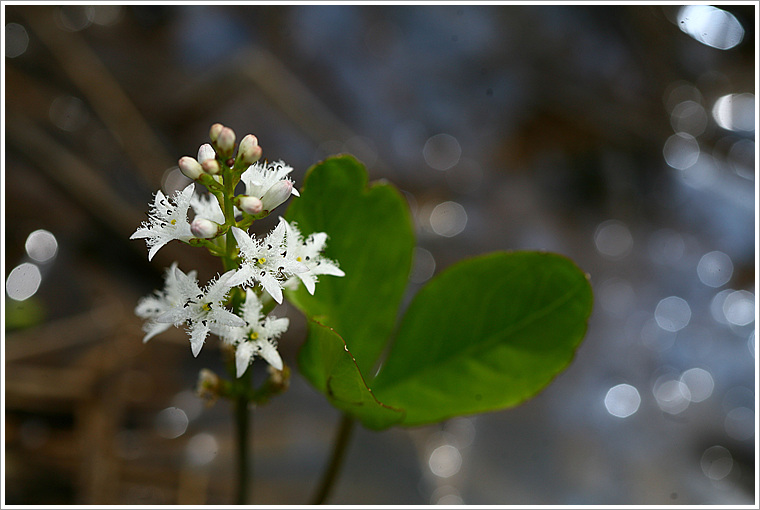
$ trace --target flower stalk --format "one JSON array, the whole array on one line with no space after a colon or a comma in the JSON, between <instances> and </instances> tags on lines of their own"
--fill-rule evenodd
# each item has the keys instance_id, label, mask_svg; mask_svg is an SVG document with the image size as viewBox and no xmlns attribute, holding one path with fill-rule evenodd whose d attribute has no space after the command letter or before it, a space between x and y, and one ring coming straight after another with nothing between
<instances>
[{"instance_id":1,"label":"flower stalk","mask_svg":"<svg viewBox=\"0 0 760 510\"><path fill-rule=\"evenodd\" d=\"M233 403L237 445L236 462L238 477L235 498L236 504L246 504L250 499L248 483L250 476L248 431L251 407L264 404L288 388L290 372L277 351L277 341L289 327L289 318L272 316L275 306L283 301L283 288L303 284L312 295L318 275L344 276L336 263L320 255L328 235L316 232L304 240L296 226L281 218L276 228L266 236L248 233L248 229L298 192L288 175L293 169L282 162L272 164L258 162L262 154L257 137L249 134L242 138L235 156L236 136L232 129L215 123L209 131L210 142L200 146L196 159L186 155L178 160L179 169L194 182L171 195L156 192L148 217L130 238L146 240L149 261L168 242L179 241L196 248L204 248L221 259L223 272L204 285L199 284L194 270L184 273L175 262L165 273L164 288L139 300L135 313L144 320L145 341L173 326L187 328L193 356L198 356L209 334L218 337L223 343L230 379L222 379L204 368L200 374L197 393L209 403L223 397ZM269 376L259 388L252 387L250 366L256 357L264 359L269 365ZM235 189L240 180L245 184L245 193L235 196Z\"/></svg>"}]
</instances>

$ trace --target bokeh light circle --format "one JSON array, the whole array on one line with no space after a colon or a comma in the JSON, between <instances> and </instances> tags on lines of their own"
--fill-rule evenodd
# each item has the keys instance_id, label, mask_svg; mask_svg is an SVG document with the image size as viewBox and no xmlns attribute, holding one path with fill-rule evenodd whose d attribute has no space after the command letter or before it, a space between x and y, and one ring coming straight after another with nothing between
<instances>
[{"instance_id":1,"label":"bokeh light circle","mask_svg":"<svg viewBox=\"0 0 760 510\"><path fill-rule=\"evenodd\" d=\"M17 301L23 301L29 298L35 294L39 288L42 278L39 268L34 263L22 263L14 268L9 274L6 280L6 292L9 297Z\"/></svg>"},{"instance_id":2,"label":"bokeh light circle","mask_svg":"<svg viewBox=\"0 0 760 510\"><path fill-rule=\"evenodd\" d=\"M636 388L628 384L619 384L609 389L604 400L604 404L607 410L610 414L619 418L625 418L630 416L638 411L641 401L640 394Z\"/></svg>"},{"instance_id":3,"label":"bokeh light circle","mask_svg":"<svg viewBox=\"0 0 760 510\"><path fill-rule=\"evenodd\" d=\"M697 266L697 273L700 280L703 284L716 288L728 283L733 273L733 264L729 256L720 251L712 251L702 256Z\"/></svg>"},{"instance_id":4,"label":"bokeh light circle","mask_svg":"<svg viewBox=\"0 0 760 510\"><path fill-rule=\"evenodd\" d=\"M655 319L658 325L666 331L675 332L680 330L687 326L691 317L691 310L687 302L682 298L675 296L671 296L661 300L658 304L655 311Z\"/></svg>"}]
</instances>

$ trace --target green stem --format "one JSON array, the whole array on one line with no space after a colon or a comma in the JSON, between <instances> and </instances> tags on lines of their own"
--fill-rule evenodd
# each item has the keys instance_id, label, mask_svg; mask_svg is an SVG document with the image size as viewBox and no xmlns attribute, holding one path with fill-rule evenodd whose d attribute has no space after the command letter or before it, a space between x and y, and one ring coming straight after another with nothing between
<instances>
[{"instance_id":1,"label":"green stem","mask_svg":"<svg viewBox=\"0 0 760 510\"><path fill-rule=\"evenodd\" d=\"M237 484L235 501L237 505L243 505L247 504L249 495L248 490L249 468L248 457L248 434L249 414L248 410L249 400L247 395L241 393L235 400L235 415L237 438Z\"/></svg>"},{"instance_id":2,"label":"green stem","mask_svg":"<svg viewBox=\"0 0 760 510\"><path fill-rule=\"evenodd\" d=\"M342 416L341 422L333 443L333 451L327 468L324 473L317 492L312 500L312 505L324 504L333 488L339 474L352 433L355 420L347 415Z\"/></svg>"}]
</instances>

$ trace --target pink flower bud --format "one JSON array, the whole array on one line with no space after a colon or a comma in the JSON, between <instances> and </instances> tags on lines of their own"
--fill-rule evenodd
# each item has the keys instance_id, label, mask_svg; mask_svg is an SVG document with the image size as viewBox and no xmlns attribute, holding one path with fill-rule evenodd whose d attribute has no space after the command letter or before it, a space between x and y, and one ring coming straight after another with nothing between
<instances>
[{"instance_id":1,"label":"pink flower bud","mask_svg":"<svg viewBox=\"0 0 760 510\"><path fill-rule=\"evenodd\" d=\"M178 165L182 173L187 177L193 180L197 180L203 173L203 169L201 165L194 158L187 156L181 157L178 162Z\"/></svg>"},{"instance_id":2,"label":"pink flower bud","mask_svg":"<svg viewBox=\"0 0 760 510\"><path fill-rule=\"evenodd\" d=\"M220 134L220 133L224 127L221 123L216 123L211 126L209 133L210 140L214 143L216 142Z\"/></svg>"},{"instance_id":3,"label":"pink flower bud","mask_svg":"<svg viewBox=\"0 0 760 510\"><path fill-rule=\"evenodd\" d=\"M263 210L267 211L271 211L286 201L294 191L292 180L285 179L275 182L265 193L261 200Z\"/></svg>"},{"instance_id":4,"label":"pink flower bud","mask_svg":"<svg viewBox=\"0 0 760 510\"><path fill-rule=\"evenodd\" d=\"M220 132L216 143L222 157L226 159L231 156L235 145L236 137L234 132L231 128L223 127Z\"/></svg>"},{"instance_id":5,"label":"pink flower bud","mask_svg":"<svg viewBox=\"0 0 760 510\"><path fill-rule=\"evenodd\" d=\"M219 163L214 159L206 159L201 165L202 169L207 173L211 175L217 175L221 170Z\"/></svg>"},{"instance_id":6,"label":"pink flower bud","mask_svg":"<svg viewBox=\"0 0 760 510\"><path fill-rule=\"evenodd\" d=\"M201 217L196 217L192 222L190 226L191 233L197 238L212 238L216 236L219 230L219 225L216 223Z\"/></svg>"},{"instance_id":7,"label":"pink flower bud","mask_svg":"<svg viewBox=\"0 0 760 510\"><path fill-rule=\"evenodd\" d=\"M237 157L240 166L247 166L253 164L261 158L262 154L262 150L258 143L257 138L253 135L248 133L241 141L239 145Z\"/></svg>"},{"instance_id":8,"label":"pink flower bud","mask_svg":"<svg viewBox=\"0 0 760 510\"><path fill-rule=\"evenodd\" d=\"M263 209L263 204L260 198L250 196L240 196L239 201L238 207L243 211L249 214L254 215L259 214Z\"/></svg>"},{"instance_id":9,"label":"pink flower bud","mask_svg":"<svg viewBox=\"0 0 760 510\"><path fill-rule=\"evenodd\" d=\"M213 148L210 144L204 144L200 146L198 151L198 155L197 159L200 164L209 159L215 159L216 153Z\"/></svg>"}]
</instances>

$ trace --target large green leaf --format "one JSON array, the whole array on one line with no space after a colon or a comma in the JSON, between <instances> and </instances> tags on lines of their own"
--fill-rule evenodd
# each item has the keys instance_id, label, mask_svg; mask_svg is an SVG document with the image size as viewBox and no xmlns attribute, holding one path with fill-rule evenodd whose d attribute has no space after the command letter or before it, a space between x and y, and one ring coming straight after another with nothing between
<instances>
[{"instance_id":1,"label":"large green leaf","mask_svg":"<svg viewBox=\"0 0 760 510\"><path fill-rule=\"evenodd\" d=\"M336 156L313 166L306 175L300 198L293 199L286 215L287 221L295 221L304 235L314 232L326 232L329 237L324 255L337 262L345 273L345 277L321 276L313 297L302 288L288 294L288 298L308 317L321 316L324 323L345 338L363 374L368 376L389 338L395 324L400 303L406 287L411 266L414 240L411 218L406 201L397 189L388 183L374 183L368 186L368 176L365 167L351 156Z\"/></svg>"},{"instance_id":2,"label":"large green leaf","mask_svg":"<svg viewBox=\"0 0 760 510\"><path fill-rule=\"evenodd\" d=\"M403 411L386 406L377 400L367 386L356 364L343 339L334 330L310 320L307 340L301 348L298 359L302 374L320 391L325 394L332 405L361 421L365 427L372 429L383 429L400 422L404 417Z\"/></svg>"},{"instance_id":3,"label":"large green leaf","mask_svg":"<svg viewBox=\"0 0 760 510\"><path fill-rule=\"evenodd\" d=\"M513 406L535 395L568 365L585 333L592 306L592 292L586 276L568 259L557 254L530 252L498 252L457 263L429 282L414 298L403 319L395 342L373 385L375 396L390 406L406 409L403 425L418 425L440 421L453 416L495 410Z\"/></svg>"}]
</instances>

